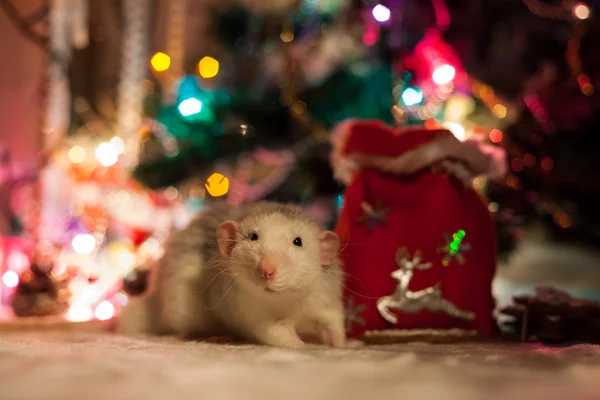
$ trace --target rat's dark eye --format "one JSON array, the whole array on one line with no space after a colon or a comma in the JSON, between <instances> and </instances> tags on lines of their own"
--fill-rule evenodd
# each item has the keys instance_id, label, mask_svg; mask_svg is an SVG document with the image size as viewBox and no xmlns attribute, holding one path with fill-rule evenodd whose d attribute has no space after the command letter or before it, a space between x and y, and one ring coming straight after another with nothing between
<instances>
[{"instance_id":1,"label":"rat's dark eye","mask_svg":"<svg viewBox=\"0 0 600 400\"><path fill-rule=\"evenodd\" d=\"M302 239L299 237L298 237L294 239L293 243L295 246L302 247Z\"/></svg>"},{"instance_id":2,"label":"rat's dark eye","mask_svg":"<svg viewBox=\"0 0 600 400\"><path fill-rule=\"evenodd\" d=\"M254 232L254 234L253 232L250 236L250 240L254 241L258 240L258 234Z\"/></svg>"}]
</instances>

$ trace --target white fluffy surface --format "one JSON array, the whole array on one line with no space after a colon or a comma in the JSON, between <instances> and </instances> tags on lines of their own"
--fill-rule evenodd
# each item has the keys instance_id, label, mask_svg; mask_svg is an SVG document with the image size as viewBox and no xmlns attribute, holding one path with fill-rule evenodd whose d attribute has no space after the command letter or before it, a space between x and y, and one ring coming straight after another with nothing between
<instances>
[{"instance_id":1,"label":"white fluffy surface","mask_svg":"<svg viewBox=\"0 0 600 400\"><path fill-rule=\"evenodd\" d=\"M296 351L249 345L237 345L184 342L169 338L153 339L130 338L102 333L64 332L17 332L0 334L0 399L104 399L144 400L161 399L262 399L301 400L334 399L455 399L459 400L482 399L595 399L600 397L600 346L575 346L564 349L555 349L534 345L469 344L433 345L421 343L353 348L342 350L326 349L318 347Z\"/></svg>"}]
</instances>

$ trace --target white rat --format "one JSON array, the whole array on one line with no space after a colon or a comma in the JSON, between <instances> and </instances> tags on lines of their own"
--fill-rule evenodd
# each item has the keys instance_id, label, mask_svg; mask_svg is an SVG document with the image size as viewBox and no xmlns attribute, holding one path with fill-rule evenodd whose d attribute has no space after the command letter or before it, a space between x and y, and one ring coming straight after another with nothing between
<instances>
[{"instance_id":1,"label":"white rat","mask_svg":"<svg viewBox=\"0 0 600 400\"><path fill-rule=\"evenodd\" d=\"M299 348L305 344L303 338L315 338L330 346L343 347L345 343L344 319L341 284L342 274L338 257L339 237L332 231L323 231L296 207L267 202L237 206L221 205L196 217L185 229L174 232L165 246L165 252L152 274L147 295L132 300L120 314L118 322L119 330L126 334L175 334L185 338L219 336L233 336L273 346Z\"/></svg>"}]
</instances>

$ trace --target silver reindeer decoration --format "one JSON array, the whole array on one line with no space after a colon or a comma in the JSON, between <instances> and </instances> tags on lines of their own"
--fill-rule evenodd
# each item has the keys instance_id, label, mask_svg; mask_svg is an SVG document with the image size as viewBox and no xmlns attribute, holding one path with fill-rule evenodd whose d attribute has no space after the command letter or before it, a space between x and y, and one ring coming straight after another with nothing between
<instances>
[{"instance_id":1,"label":"silver reindeer decoration","mask_svg":"<svg viewBox=\"0 0 600 400\"><path fill-rule=\"evenodd\" d=\"M395 258L397 264L399 268L391 273L391 277L399 282L392 296L384 296L377 301L377 308L382 317L393 324L398 324L398 318L389 310L397 310L406 313L416 313L425 310L435 312L444 312L454 317L466 320L474 320L474 313L460 309L451 302L443 298L439 282L433 286L417 291L410 291L408 287L415 270L425 270L432 267L431 263L421 263L421 255L420 251L416 251L412 257L412 259L406 248L401 248L396 251Z\"/></svg>"}]
</instances>

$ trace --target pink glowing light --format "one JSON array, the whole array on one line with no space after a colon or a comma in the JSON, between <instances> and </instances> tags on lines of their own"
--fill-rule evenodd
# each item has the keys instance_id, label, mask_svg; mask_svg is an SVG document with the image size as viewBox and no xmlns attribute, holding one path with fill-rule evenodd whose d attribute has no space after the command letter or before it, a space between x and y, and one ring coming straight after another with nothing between
<instances>
[{"instance_id":1,"label":"pink glowing light","mask_svg":"<svg viewBox=\"0 0 600 400\"><path fill-rule=\"evenodd\" d=\"M20 251L14 251L9 254L7 261L8 266L11 270L18 271L22 271L28 267L29 263L29 259L27 255Z\"/></svg>"},{"instance_id":2,"label":"pink glowing light","mask_svg":"<svg viewBox=\"0 0 600 400\"><path fill-rule=\"evenodd\" d=\"M6 271L2 277L2 281L5 286L9 288L13 288L17 286L19 282L19 277L17 273L11 270L7 271Z\"/></svg>"},{"instance_id":3,"label":"pink glowing light","mask_svg":"<svg viewBox=\"0 0 600 400\"><path fill-rule=\"evenodd\" d=\"M363 36L363 42L365 45L370 47L375 45L377 42L379 38L379 28L375 25L371 25L366 28L364 33Z\"/></svg>"},{"instance_id":4,"label":"pink glowing light","mask_svg":"<svg viewBox=\"0 0 600 400\"><path fill-rule=\"evenodd\" d=\"M437 68L436 68L432 75L432 80L438 85L445 85L451 82L456 77L456 72L455 68L447 64L445 64Z\"/></svg>"}]
</instances>

